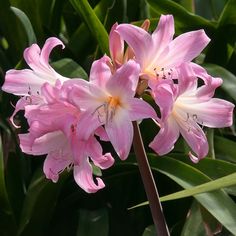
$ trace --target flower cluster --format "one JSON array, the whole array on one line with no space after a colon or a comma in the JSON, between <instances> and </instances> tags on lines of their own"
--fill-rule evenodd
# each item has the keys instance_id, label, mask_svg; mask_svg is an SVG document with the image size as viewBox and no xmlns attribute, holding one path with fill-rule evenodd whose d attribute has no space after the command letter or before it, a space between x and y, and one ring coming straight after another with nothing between
<instances>
[{"instance_id":1,"label":"flower cluster","mask_svg":"<svg viewBox=\"0 0 236 236\"><path fill-rule=\"evenodd\" d=\"M128 156L131 148L133 137L133 129L132 122L150 118L161 128L149 146L158 154L163 156L172 150L176 141L181 134L192 150L188 155L193 162L197 162L208 154L208 143L202 127L226 127L232 125L232 114L234 105L222 99L213 98L215 89L221 85L222 80L211 76L200 66L190 61L198 56L210 41L203 30L194 31L183 34L173 39L174 33L174 21L172 15L162 15L156 29L152 34L148 34L149 21L145 21L143 25L139 27L129 24L115 24L112 28L109 36L110 58L106 55L92 63L89 82L79 78L72 79L61 76L49 65L49 55L54 47L60 45L64 47L63 43L57 38L48 38L41 50L37 44L32 45L24 51L24 58L31 69L17 70L9 70L6 74L5 82L2 88L6 92L21 96L15 107L15 111L10 119L14 125L14 115L20 110L24 110L29 127L28 133L19 135L20 145L23 152L34 155L40 155L47 154L43 168L46 177L54 182L58 182L59 174L66 168L73 168L74 179L78 185L88 193L95 192L105 186L101 178L94 179L92 169L93 165L103 169L111 167L115 161L110 153L103 153L102 147L99 140L110 141L120 159L125 160ZM151 95L156 104L156 110L141 98L144 93ZM125 50L125 41L128 46Z\"/></svg>"}]
</instances>

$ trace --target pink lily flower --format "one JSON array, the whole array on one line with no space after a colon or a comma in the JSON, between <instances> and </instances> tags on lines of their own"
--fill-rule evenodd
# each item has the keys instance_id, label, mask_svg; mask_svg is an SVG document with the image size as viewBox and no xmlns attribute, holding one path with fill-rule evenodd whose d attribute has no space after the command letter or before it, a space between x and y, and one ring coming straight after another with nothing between
<instances>
[{"instance_id":1,"label":"pink lily flower","mask_svg":"<svg viewBox=\"0 0 236 236\"><path fill-rule=\"evenodd\" d=\"M134 97L136 92L140 69L138 64L131 60L116 70L114 74L112 74L109 66L110 61L109 57L106 56L94 62L91 69L90 77L90 81L81 81L74 86L69 96L72 102L82 110L80 121L77 127L78 133L82 135L81 139L85 140L99 127L104 125L108 137L119 157L123 160L127 158L130 150L133 138L133 130L132 121L139 120L150 117L153 118L157 116L154 110L149 104L142 100Z\"/></svg>"},{"instance_id":2,"label":"pink lily flower","mask_svg":"<svg viewBox=\"0 0 236 236\"><path fill-rule=\"evenodd\" d=\"M60 45L64 48L64 44L58 39L53 37L47 39L44 45L41 50L37 44L34 44L24 50L24 58L27 63L31 69L16 70L14 69L8 70L5 77L5 81L2 87L3 91L14 94L20 96L24 97L20 98L16 105L15 110L11 118L14 125L13 119L14 115L20 110L24 109L25 105L43 103L43 98L40 93L41 91L41 87L46 81L54 86L57 80L63 82L69 79L62 76L55 71L49 64L49 56L53 48Z\"/></svg>"},{"instance_id":3,"label":"pink lily flower","mask_svg":"<svg viewBox=\"0 0 236 236\"><path fill-rule=\"evenodd\" d=\"M130 24L121 24L116 27L116 30L132 49L134 53L136 61L140 64L141 70L140 76L144 79L150 79L149 84L157 81L168 78L175 79L177 77L175 69L183 63L189 62L199 55L202 50L206 47L210 40L203 30L192 31L181 35L173 39L174 33L174 20L172 15L161 15L158 25L154 32L150 35L148 32L141 28Z\"/></svg>"},{"instance_id":4,"label":"pink lily flower","mask_svg":"<svg viewBox=\"0 0 236 236\"><path fill-rule=\"evenodd\" d=\"M93 179L92 167L91 163L103 169L109 168L114 162L114 160L110 153L102 154L102 148L96 138L92 135L85 141L79 140L76 127L80 117L80 110L76 107L65 100L64 87L52 87L49 83L45 83L41 89L47 103L34 105L29 105L25 107L25 116L29 124L29 133L19 135L20 141L20 146L23 152L33 155L42 155L47 154L43 168L46 177L54 182L58 182L59 174L65 169L73 169L74 178L77 184L88 193L93 193L104 187L105 185L101 178L97 177L95 182Z\"/></svg>"},{"instance_id":5,"label":"pink lily flower","mask_svg":"<svg viewBox=\"0 0 236 236\"><path fill-rule=\"evenodd\" d=\"M215 128L227 127L232 125L232 117L234 105L231 103L222 99L212 98L214 94L215 89L222 84L222 80L219 78L211 78L202 67L194 64L190 67L184 64L179 69L180 78L178 84L174 84L173 80L169 79L163 80L156 84L152 91L153 96L161 111L160 128L159 132L149 146L160 155L164 155L171 151L180 134L181 134L196 155L189 152L189 156L193 162L197 162L208 154L208 144L206 136L201 127L204 126ZM204 80L205 84L200 87L197 87L197 74L200 78Z\"/></svg>"}]
</instances>

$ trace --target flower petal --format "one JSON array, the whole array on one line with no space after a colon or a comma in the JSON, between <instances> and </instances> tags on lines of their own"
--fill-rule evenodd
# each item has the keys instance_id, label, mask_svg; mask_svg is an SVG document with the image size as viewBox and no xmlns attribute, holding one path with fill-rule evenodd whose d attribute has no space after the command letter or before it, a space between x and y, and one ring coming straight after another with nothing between
<instances>
[{"instance_id":1,"label":"flower petal","mask_svg":"<svg viewBox=\"0 0 236 236\"><path fill-rule=\"evenodd\" d=\"M47 82L47 78L37 76L34 72L28 69L23 69L25 70L11 70L7 71L5 78L5 82L2 87L2 90L6 92L21 96L28 96L32 94L36 95L40 93L40 89L43 83Z\"/></svg>"},{"instance_id":2,"label":"flower petal","mask_svg":"<svg viewBox=\"0 0 236 236\"><path fill-rule=\"evenodd\" d=\"M116 69L117 68L123 64L124 48L124 42L121 38L116 29L118 25L116 22L112 27L109 36L109 47L112 60L115 65Z\"/></svg>"},{"instance_id":3,"label":"flower petal","mask_svg":"<svg viewBox=\"0 0 236 236\"><path fill-rule=\"evenodd\" d=\"M209 42L210 40L205 33L204 30L199 30L197 31L193 31L183 34L182 34L176 38L169 44L169 49L167 53L167 51L163 51L161 55L162 60L161 61L161 66L169 68L178 66L183 63L192 61L195 57L197 57L206 46Z\"/></svg>"},{"instance_id":4,"label":"flower petal","mask_svg":"<svg viewBox=\"0 0 236 236\"><path fill-rule=\"evenodd\" d=\"M79 165L75 165L74 168L74 178L77 184L88 193L94 193L101 189L105 187L105 185L101 179L100 178L96 178L96 181L97 183L94 182L92 172L92 168L88 160L84 160L84 162Z\"/></svg>"},{"instance_id":5,"label":"flower petal","mask_svg":"<svg viewBox=\"0 0 236 236\"><path fill-rule=\"evenodd\" d=\"M131 60L130 60L117 70L116 71L112 78L107 82L107 86L106 87L108 92L109 92L114 96L120 97L122 93L122 97L134 97L136 91L139 78L140 67L139 66L135 61Z\"/></svg>"},{"instance_id":6,"label":"flower petal","mask_svg":"<svg viewBox=\"0 0 236 236\"><path fill-rule=\"evenodd\" d=\"M196 155L196 156L190 153L190 155L189 155L192 161L196 163L207 155L209 150L208 143L207 139L203 131L198 124L194 121L190 119L189 118L188 122L178 122L180 126L180 132L181 134L189 145Z\"/></svg>"},{"instance_id":7,"label":"flower petal","mask_svg":"<svg viewBox=\"0 0 236 236\"><path fill-rule=\"evenodd\" d=\"M191 111L194 114L196 114L197 120L199 124L209 127L213 128L217 128L228 127L232 125L233 121L233 113L234 105L231 103L222 99L214 98L213 98L206 102L198 103L193 104Z\"/></svg>"},{"instance_id":8,"label":"flower petal","mask_svg":"<svg viewBox=\"0 0 236 236\"><path fill-rule=\"evenodd\" d=\"M128 44L133 50L136 58L141 67L141 68L145 68L152 60L152 56L153 42L151 35L148 32L141 28L130 24L121 24L119 25L118 25L116 30L121 36Z\"/></svg>"},{"instance_id":9,"label":"flower petal","mask_svg":"<svg viewBox=\"0 0 236 236\"><path fill-rule=\"evenodd\" d=\"M161 15L159 22L157 27L153 33L152 36L154 47L155 54L155 58L158 58L160 54L169 44L172 40L174 35L175 30L174 29L174 19L172 15Z\"/></svg>"},{"instance_id":10,"label":"flower petal","mask_svg":"<svg viewBox=\"0 0 236 236\"><path fill-rule=\"evenodd\" d=\"M155 137L154 139L149 145L154 151L160 155L164 155L170 152L174 147L175 142L176 142L179 137L179 131L178 124L176 124L176 121L170 116L168 120L164 123L161 126L161 128L159 132Z\"/></svg>"},{"instance_id":11,"label":"flower petal","mask_svg":"<svg viewBox=\"0 0 236 236\"><path fill-rule=\"evenodd\" d=\"M121 160L125 160L127 158L130 151L133 139L133 127L132 123L129 119L128 115L124 111L123 114L119 114L120 118L116 115L112 121L107 124L105 124L105 128L107 132L109 138L114 148Z\"/></svg>"},{"instance_id":12,"label":"flower petal","mask_svg":"<svg viewBox=\"0 0 236 236\"><path fill-rule=\"evenodd\" d=\"M165 121L168 117L172 111L175 100L176 94L177 92L172 80L161 80L152 91L153 96L156 103L160 108L161 113L161 117L162 121Z\"/></svg>"},{"instance_id":13,"label":"flower petal","mask_svg":"<svg viewBox=\"0 0 236 236\"><path fill-rule=\"evenodd\" d=\"M43 169L43 171L47 179L51 179L55 184L58 181L59 177L59 173L60 173L66 168L70 166L72 162L71 162L70 158L67 157L69 156L62 156L64 155L57 151L56 151L48 154L44 162Z\"/></svg>"},{"instance_id":14,"label":"flower petal","mask_svg":"<svg viewBox=\"0 0 236 236\"><path fill-rule=\"evenodd\" d=\"M34 137L30 133L26 134L19 134L21 150L26 153L34 155L41 155L46 154L59 149L59 150L63 148L67 143L66 139L64 135L61 131L52 131L54 132L49 132L45 134L38 138L34 139Z\"/></svg>"},{"instance_id":15,"label":"flower petal","mask_svg":"<svg viewBox=\"0 0 236 236\"><path fill-rule=\"evenodd\" d=\"M129 110L129 116L131 121L140 120L146 118L151 118L156 119L157 117L155 110L153 109L151 105L150 105L146 102L140 99L136 98L131 98L128 102L130 107Z\"/></svg>"},{"instance_id":16,"label":"flower petal","mask_svg":"<svg viewBox=\"0 0 236 236\"><path fill-rule=\"evenodd\" d=\"M102 169L106 169L110 167L114 164L114 160L110 153L106 153L104 156L102 153L102 148L99 142L92 136L91 136L89 140L87 142L87 151L89 156L92 160L96 166L100 167Z\"/></svg>"}]
</instances>

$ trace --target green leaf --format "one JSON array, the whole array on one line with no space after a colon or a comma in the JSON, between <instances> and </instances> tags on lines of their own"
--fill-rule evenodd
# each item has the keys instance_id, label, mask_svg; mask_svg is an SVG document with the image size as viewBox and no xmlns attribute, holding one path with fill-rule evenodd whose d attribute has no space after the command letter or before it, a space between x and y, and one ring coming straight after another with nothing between
<instances>
[{"instance_id":1,"label":"green leaf","mask_svg":"<svg viewBox=\"0 0 236 236\"><path fill-rule=\"evenodd\" d=\"M23 49L26 47L27 43L27 37L25 33L24 29L21 23L17 17L10 8L10 4L8 0L3 0L1 1L0 14L1 21L0 26L1 36L5 37L8 43L9 48L7 49L7 53L9 53L9 60L15 65L19 60L22 56Z\"/></svg>"},{"instance_id":2,"label":"green leaf","mask_svg":"<svg viewBox=\"0 0 236 236\"><path fill-rule=\"evenodd\" d=\"M32 235L36 236L44 234L45 230L49 225L54 209L56 205L58 196L65 181L69 175L66 173L61 174L59 181L56 184L51 182L50 180L46 180L44 175L40 169L36 171L27 191L23 206L20 223L19 226L18 235Z\"/></svg>"},{"instance_id":3,"label":"green leaf","mask_svg":"<svg viewBox=\"0 0 236 236\"><path fill-rule=\"evenodd\" d=\"M173 200L185 197L193 196L198 194L212 191L227 187L229 186L236 185L236 173L234 173L218 179L217 179L204 184L202 184L192 188L167 195L168 196L161 197L161 201L165 202L163 201Z\"/></svg>"},{"instance_id":4,"label":"green leaf","mask_svg":"<svg viewBox=\"0 0 236 236\"><path fill-rule=\"evenodd\" d=\"M236 147L235 149L236 142L233 141L229 139L223 137L217 136L215 136L215 152L216 152L218 157L224 160L227 160L236 163Z\"/></svg>"},{"instance_id":5,"label":"green leaf","mask_svg":"<svg viewBox=\"0 0 236 236\"><path fill-rule=\"evenodd\" d=\"M70 0L71 3L77 12L82 16L84 21L87 25L93 35L97 41L99 45L102 52L103 53L107 53L105 54L109 55L108 38L108 34L106 30L98 18L94 11L86 0Z\"/></svg>"},{"instance_id":6,"label":"green leaf","mask_svg":"<svg viewBox=\"0 0 236 236\"><path fill-rule=\"evenodd\" d=\"M55 62L51 63L52 67L59 73L66 77L73 78L81 78L87 80L88 80L88 76L87 74L81 66L71 59L69 58L64 58Z\"/></svg>"},{"instance_id":7,"label":"green leaf","mask_svg":"<svg viewBox=\"0 0 236 236\"><path fill-rule=\"evenodd\" d=\"M155 226L153 225L146 227L144 232L142 236L157 236L156 229L155 231Z\"/></svg>"},{"instance_id":8,"label":"green leaf","mask_svg":"<svg viewBox=\"0 0 236 236\"><path fill-rule=\"evenodd\" d=\"M27 35L28 40L28 44L30 45L34 43L36 43L37 39L36 41L36 36L35 36L33 28L29 19L24 12L17 8L13 7L11 7L11 9L14 13L19 19L24 27L25 30Z\"/></svg>"},{"instance_id":9,"label":"green leaf","mask_svg":"<svg viewBox=\"0 0 236 236\"><path fill-rule=\"evenodd\" d=\"M236 215L236 205L228 195L222 190L218 190L200 194L196 194L206 190L202 189L206 187L207 182L211 181L211 179L200 171L193 167L186 164L182 162L168 157L158 158L154 155L148 155L149 159L152 169L156 170L164 174L173 180L185 189L189 193L184 196L190 196L194 194L194 198L200 203L221 223L231 232L235 234L236 232L236 227L235 223ZM235 178L233 181L232 177L236 178L236 172L230 176L224 177L216 182L210 182L207 187L211 187L213 189L223 186L231 185L235 182ZM173 199L173 195L171 196L169 195L161 198L162 201ZM175 197L181 198L183 196L181 191L181 196L177 193L175 193ZM194 190L189 188L197 186ZM227 212L221 210L223 209L227 209ZM212 183L216 186L212 187ZM201 184L205 185L199 186ZM227 181L226 183L223 181Z\"/></svg>"},{"instance_id":10,"label":"green leaf","mask_svg":"<svg viewBox=\"0 0 236 236\"><path fill-rule=\"evenodd\" d=\"M0 134L0 231L1 235L15 235L17 229L16 227L16 223L14 214L9 200L6 185L5 181L4 158L3 153L2 138Z\"/></svg>"},{"instance_id":11,"label":"green leaf","mask_svg":"<svg viewBox=\"0 0 236 236\"><path fill-rule=\"evenodd\" d=\"M236 101L236 92L235 94L236 88L236 76L230 72L226 69L218 65L214 64L203 64L204 67L208 72L210 74L213 76L217 77L221 77L223 79L223 83L221 86L222 89Z\"/></svg>"},{"instance_id":12,"label":"green leaf","mask_svg":"<svg viewBox=\"0 0 236 236\"><path fill-rule=\"evenodd\" d=\"M153 0L146 0L152 9L154 11L158 14L173 14L175 21L176 26L182 30L187 31L195 29L203 28L203 27L207 29L210 33L211 32L215 30L215 25L211 22L199 16L187 11L185 8L178 4L173 1L167 0L157 0L159 1Z\"/></svg>"},{"instance_id":13,"label":"green leaf","mask_svg":"<svg viewBox=\"0 0 236 236\"><path fill-rule=\"evenodd\" d=\"M80 210L79 213L79 220L77 234L75 235L82 236L95 236L93 235L100 236L108 236L109 234L109 225L108 210L105 208L101 208L103 209L93 210L95 211L84 210Z\"/></svg>"},{"instance_id":14,"label":"green leaf","mask_svg":"<svg viewBox=\"0 0 236 236\"><path fill-rule=\"evenodd\" d=\"M200 210L199 205L196 201L194 201L188 213L188 215L186 218L186 220L183 228L181 234L181 236L190 236L188 235L200 236L205 235L206 232L205 231Z\"/></svg>"}]
</instances>

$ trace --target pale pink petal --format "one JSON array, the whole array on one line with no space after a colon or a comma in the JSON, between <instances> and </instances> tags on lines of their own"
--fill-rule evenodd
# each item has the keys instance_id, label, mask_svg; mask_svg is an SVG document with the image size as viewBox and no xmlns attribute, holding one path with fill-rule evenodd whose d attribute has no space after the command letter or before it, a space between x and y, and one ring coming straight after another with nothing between
<instances>
[{"instance_id":1,"label":"pale pink petal","mask_svg":"<svg viewBox=\"0 0 236 236\"><path fill-rule=\"evenodd\" d=\"M200 54L202 50L206 47L210 40L205 33L204 30L200 30L196 31L192 31L184 34L182 34L173 40L169 45L168 53L167 51L163 51L162 55L161 66L169 68L178 66L181 64L185 62L189 62L191 61Z\"/></svg>"},{"instance_id":2,"label":"pale pink petal","mask_svg":"<svg viewBox=\"0 0 236 236\"><path fill-rule=\"evenodd\" d=\"M81 109L86 110L91 110L95 112L97 108L103 104L105 102L107 94L98 86L96 84L90 83L84 80L79 80L81 81L77 81L77 82L71 90L68 95L69 100L74 104Z\"/></svg>"},{"instance_id":3,"label":"pale pink petal","mask_svg":"<svg viewBox=\"0 0 236 236\"><path fill-rule=\"evenodd\" d=\"M149 145L156 153L160 155L164 155L170 152L174 147L175 142L176 142L179 137L179 129L178 125L174 119L170 116L168 120L164 123L161 126L161 128L159 132L155 137L154 139Z\"/></svg>"},{"instance_id":4,"label":"pale pink petal","mask_svg":"<svg viewBox=\"0 0 236 236\"><path fill-rule=\"evenodd\" d=\"M107 83L106 87L109 92L114 96L120 97L122 93L122 96L133 97L135 95L138 82L139 78L140 67L139 66L135 61L131 60L130 60L117 70L116 71L112 78Z\"/></svg>"},{"instance_id":5,"label":"pale pink petal","mask_svg":"<svg viewBox=\"0 0 236 236\"><path fill-rule=\"evenodd\" d=\"M115 23L112 27L109 36L109 47L112 60L115 65L116 69L117 68L123 64L124 48L124 41L123 41L118 33L117 31L116 33L116 29L118 25L118 23Z\"/></svg>"},{"instance_id":6,"label":"pale pink petal","mask_svg":"<svg viewBox=\"0 0 236 236\"><path fill-rule=\"evenodd\" d=\"M145 68L153 58L152 58L153 53L152 48L153 50L153 41L151 35L143 29L139 27L129 24L121 24L119 25L118 25L116 30L121 36L128 44L133 50L136 58L138 62L141 66L141 68Z\"/></svg>"},{"instance_id":7,"label":"pale pink petal","mask_svg":"<svg viewBox=\"0 0 236 236\"><path fill-rule=\"evenodd\" d=\"M188 122L178 122L180 126L180 132L183 137L186 141L190 147L196 155L194 155L190 153L189 157L190 157L192 161L196 163L197 162L201 159L205 157L208 153L209 148L208 146L208 142L206 136L201 128L196 122L189 119Z\"/></svg>"},{"instance_id":8,"label":"pale pink petal","mask_svg":"<svg viewBox=\"0 0 236 236\"><path fill-rule=\"evenodd\" d=\"M201 103L195 103L188 111L190 112L191 110L192 114L196 114L196 118L199 124L205 126L209 127L216 128L228 127L232 125L233 121L233 113L234 105L231 103L222 99L213 98L209 100L209 101Z\"/></svg>"},{"instance_id":9,"label":"pale pink petal","mask_svg":"<svg viewBox=\"0 0 236 236\"><path fill-rule=\"evenodd\" d=\"M153 32L152 37L155 50L155 58L159 58L158 57L162 51L162 50L166 48L172 40L174 35L174 19L172 15L161 15L158 25L155 31ZM158 64L158 61L157 62Z\"/></svg>"},{"instance_id":10,"label":"pale pink petal","mask_svg":"<svg viewBox=\"0 0 236 236\"><path fill-rule=\"evenodd\" d=\"M109 141L109 138L106 131L105 130L101 125L100 127L98 127L95 131L95 135L99 136L100 140L105 141Z\"/></svg>"},{"instance_id":11,"label":"pale pink petal","mask_svg":"<svg viewBox=\"0 0 236 236\"><path fill-rule=\"evenodd\" d=\"M106 125L105 126L108 136L114 148L121 160L125 160L127 158L130 151L133 139L133 127L132 123L129 119L128 115L124 112L121 112L124 114L119 114L119 117L116 115L112 121Z\"/></svg>"},{"instance_id":12,"label":"pale pink petal","mask_svg":"<svg viewBox=\"0 0 236 236\"><path fill-rule=\"evenodd\" d=\"M58 101L60 97L59 93L60 95L60 89L55 86L53 86L47 82L43 84L41 88L42 95L49 104L57 101L57 99Z\"/></svg>"},{"instance_id":13,"label":"pale pink petal","mask_svg":"<svg viewBox=\"0 0 236 236\"><path fill-rule=\"evenodd\" d=\"M88 193L94 193L101 189L105 187L105 185L101 179L100 178L96 178L96 184L94 181L92 172L92 168L88 160L84 160L84 162L79 165L75 165L74 168L74 178L77 184Z\"/></svg>"},{"instance_id":14,"label":"pale pink petal","mask_svg":"<svg viewBox=\"0 0 236 236\"><path fill-rule=\"evenodd\" d=\"M88 140L86 144L87 144L87 151L89 156L96 166L100 167L102 169L106 169L110 167L114 164L114 160L111 154L110 153L106 153L104 156L102 153L103 151L101 146L99 142L92 136L91 136L89 140Z\"/></svg>"},{"instance_id":15,"label":"pale pink petal","mask_svg":"<svg viewBox=\"0 0 236 236\"><path fill-rule=\"evenodd\" d=\"M110 63L111 65L111 61L109 57L107 56L103 56L102 58L93 62L90 73L90 82L91 82L102 88L104 88L106 83L107 83L111 76L111 70L109 66Z\"/></svg>"},{"instance_id":16,"label":"pale pink petal","mask_svg":"<svg viewBox=\"0 0 236 236\"><path fill-rule=\"evenodd\" d=\"M105 120L103 121L99 118L99 114L98 114L93 111L87 110L89 111L82 112L79 119L77 126L77 132L80 140L88 140L91 135L96 131L98 127L104 124Z\"/></svg>"},{"instance_id":17,"label":"pale pink petal","mask_svg":"<svg viewBox=\"0 0 236 236\"><path fill-rule=\"evenodd\" d=\"M47 82L47 78L39 77L32 71L28 69L23 69L25 70L11 70L7 71L5 78L5 82L2 87L2 90L6 92L21 96L27 96L32 94L36 94L35 95L40 93L40 89L43 83Z\"/></svg>"},{"instance_id":18,"label":"pale pink petal","mask_svg":"<svg viewBox=\"0 0 236 236\"><path fill-rule=\"evenodd\" d=\"M136 98L133 98L128 101L130 107L129 110L129 117L131 121L139 120L147 118L150 118L157 119L157 116L155 111L152 107L151 105L150 105L146 102L140 99Z\"/></svg>"},{"instance_id":19,"label":"pale pink petal","mask_svg":"<svg viewBox=\"0 0 236 236\"><path fill-rule=\"evenodd\" d=\"M153 97L156 103L160 108L161 113L161 117L162 121L166 120L172 111L176 96L176 89L172 81L173 80L161 80L152 91Z\"/></svg>"},{"instance_id":20,"label":"pale pink petal","mask_svg":"<svg viewBox=\"0 0 236 236\"><path fill-rule=\"evenodd\" d=\"M65 146L66 142L67 143L66 139L64 135L61 131L52 131L54 132L49 132L42 136L34 140L31 138L33 138L29 133L27 134L19 134L21 150L26 153L34 155L41 155L49 153L52 151L60 149Z\"/></svg>"},{"instance_id":21,"label":"pale pink petal","mask_svg":"<svg viewBox=\"0 0 236 236\"><path fill-rule=\"evenodd\" d=\"M70 156L63 156L63 154L58 151L56 151L48 154L44 162L43 169L43 171L47 179L51 179L55 184L58 181L59 177L59 175L62 171L70 166L72 162L70 158ZM69 154L70 153L66 154L69 155Z\"/></svg>"}]
</instances>

